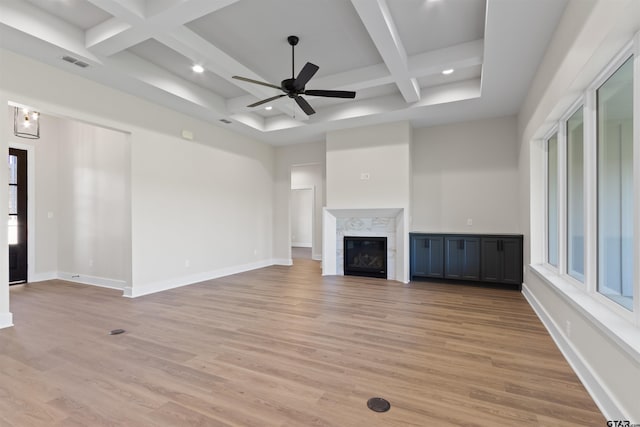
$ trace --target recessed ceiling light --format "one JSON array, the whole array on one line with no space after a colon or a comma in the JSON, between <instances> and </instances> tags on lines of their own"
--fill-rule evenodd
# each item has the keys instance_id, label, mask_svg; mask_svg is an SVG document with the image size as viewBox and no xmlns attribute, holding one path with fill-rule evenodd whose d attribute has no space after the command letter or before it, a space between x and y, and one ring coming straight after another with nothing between
<instances>
[{"instance_id":1,"label":"recessed ceiling light","mask_svg":"<svg viewBox=\"0 0 640 427\"><path fill-rule=\"evenodd\" d=\"M201 65L194 65L192 68L193 71L197 73L201 73L205 70L204 69Z\"/></svg>"},{"instance_id":2,"label":"recessed ceiling light","mask_svg":"<svg viewBox=\"0 0 640 427\"><path fill-rule=\"evenodd\" d=\"M272 106L268 106L264 108L266 109L265 110L269 111L272 110L273 107Z\"/></svg>"},{"instance_id":3,"label":"recessed ceiling light","mask_svg":"<svg viewBox=\"0 0 640 427\"><path fill-rule=\"evenodd\" d=\"M442 73L444 75L449 75L453 73L454 71L454 69L445 69L447 70L443 70Z\"/></svg>"}]
</instances>

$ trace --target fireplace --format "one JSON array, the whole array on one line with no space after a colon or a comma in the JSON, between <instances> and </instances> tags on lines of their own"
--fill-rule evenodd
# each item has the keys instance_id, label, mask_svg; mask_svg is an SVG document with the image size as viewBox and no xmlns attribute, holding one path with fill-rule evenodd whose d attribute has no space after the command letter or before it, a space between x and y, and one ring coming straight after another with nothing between
<instances>
[{"instance_id":1,"label":"fireplace","mask_svg":"<svg viewBox=\"0 0 640 427\"><path fill-rule=\"evenodd\" d=\"M387 237L374 237L344 236L344 275L351 275L383 278L387 278Z\"/></svg>"}]
</instances>

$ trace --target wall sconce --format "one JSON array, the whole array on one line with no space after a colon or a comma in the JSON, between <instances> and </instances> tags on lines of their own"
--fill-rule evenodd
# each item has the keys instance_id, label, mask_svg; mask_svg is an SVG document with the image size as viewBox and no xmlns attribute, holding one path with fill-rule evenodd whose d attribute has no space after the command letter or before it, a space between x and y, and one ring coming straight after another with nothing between
<instances>
[{"instance_id":1,"label":"wall sconce","mask_svg":"<svg viewBox=\"0 0 640 427\"><path fill-rule=\"evenodd\" d=\"M39 120L40 116L39 112L28 110L30 109L19 107L14 107L14 135L18 137L32 139L40 139L40 124Z\"/></svg>"}]
</instances>

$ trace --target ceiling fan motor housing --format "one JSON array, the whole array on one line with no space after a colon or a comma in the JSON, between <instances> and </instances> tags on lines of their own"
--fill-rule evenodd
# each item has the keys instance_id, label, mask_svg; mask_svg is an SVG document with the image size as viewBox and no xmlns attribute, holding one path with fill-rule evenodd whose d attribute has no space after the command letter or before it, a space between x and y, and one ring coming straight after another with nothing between
<instances>
[{"instance_id":1,"label":"ceiling fan motor housing","mask_svg":"<svg viewBox=\"0 0 640 427\"><path fill-rule=\"evenodd\" d=\"M281 84L282 89L286 92L289 97L294 97L299 94L304 93L304 86L301 90L297 90L294 85L295 80L294 78L290 78L282 81Z\"/></svg>"}]
</instances>

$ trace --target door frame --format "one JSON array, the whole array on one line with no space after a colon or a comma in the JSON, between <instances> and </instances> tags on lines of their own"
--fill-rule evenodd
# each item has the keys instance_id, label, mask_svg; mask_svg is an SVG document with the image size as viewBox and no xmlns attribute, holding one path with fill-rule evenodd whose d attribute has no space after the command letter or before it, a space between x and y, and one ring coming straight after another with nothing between
<instances>
[{"instance_id":1,"label":"door frame","mask_svg":"<svg viewBox=\"0 0 640 427\"><path fill-rule=\"evenodd\" d=\"M27 225L28 229L27 238L27 283L34 281L35 267L35 235L36 231L35 216L35 203L36 199L35 182L35 147L30 145L13 141L9 141L8 148L19 149L27 152Z\"/></svg>"}]
</instances>

